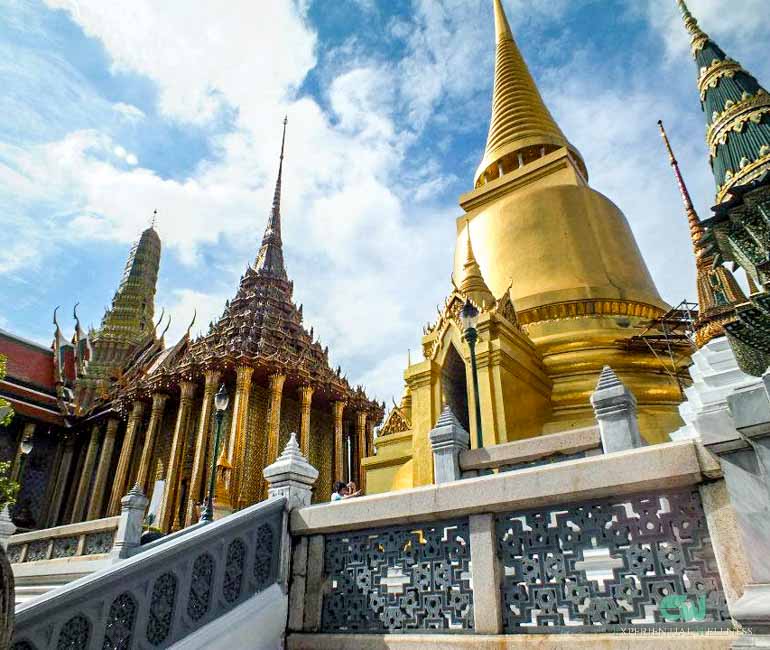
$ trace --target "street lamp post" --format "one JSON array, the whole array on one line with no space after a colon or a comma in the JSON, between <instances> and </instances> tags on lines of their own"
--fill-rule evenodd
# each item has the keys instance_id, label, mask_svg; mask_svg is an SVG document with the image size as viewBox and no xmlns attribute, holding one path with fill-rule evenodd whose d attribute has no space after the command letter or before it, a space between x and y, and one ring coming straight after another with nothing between
<instances>
[{"instance_id":1,"label":"street lamp post","mask_svg":"<svg viewBox=\"0 0 770 650\"><path fill-rule=\"evenodd\" d=\"M19 466L17 474L17 481L20 486L22 484L23 476L26 460L33 448L31 437L24 437L20 444L20 450L21 454L19 460Z\"/></svg>"},{"instance_id":2,"label":"street lamp post","mask_svg":"<svg viewBox=\"0 0 770 650\"><path fill-rule=\"evenodd\" d=\"M475 350L475 346L478 339L478 333L476 326L478 321L479 311L468 299L462 309L460 316L463 326L465 338L470 348L472 377L474 393L477 447L480 448L484 447L482 429L479 387L476 358Z\"/></svg>"},{"instance_id":3,"label":"street lamp post","mask_svg":"<svg viewBox=\"0 0 770 650\"><path fill-rule=\"evenodd\" d=\"M200 522L209 522L213 521L213 495L215 487L215 481L216 463L219 451L222 421L229 402L229 398L225 389L224 384L221 384L219 389L215 396L214 400L216 413L215 414L216 423L215 432L214 447L212 453L210 476L208 490L205 503L200 518Z\"/></svg>"}]
</instances>

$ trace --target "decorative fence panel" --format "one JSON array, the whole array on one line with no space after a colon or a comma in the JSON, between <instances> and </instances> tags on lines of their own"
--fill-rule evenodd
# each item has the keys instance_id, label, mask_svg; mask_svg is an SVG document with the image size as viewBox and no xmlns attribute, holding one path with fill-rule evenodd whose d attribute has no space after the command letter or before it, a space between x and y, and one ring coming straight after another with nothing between
<instances>
[{"instance_id":1,"label":"decorative fence panel","mask_svg":"<svg viewBox=\"0 0 770 650\"><path fill-rule=\"evenodd\" d=\"M511 513L497 517L498 554L503 566L502 590L504 629L506 633L605 632L649 627L657 629L672 627L688 629L730 627L728 610L709 537L699 493L696 488Z\"/></svg>"},{"instance_id":2,"label":"decorative fence panel","mask_svg":"<svg viewBox=\"0 0 770 650\"><path fill-rule=\"evenodd\" d=\"M285 498L276 498L244 510L222 521L199 528L122 562L101 574L95 574L49 599L34 603L18 612L15 636L11 650L47 650L55 648L103 649L166 648L277 582L280 572L281 541L285 522Z\"/></svg>"},{"instance_id":3,"label":"decorative fence panel","mask_svg":"<svg viewBox=\"0 0 770 650\"><path fill-rule=\"evenodd\" d=\"M109 553L112 547L117 529L119 517L113 517L57 527L12 536L8 545L7 554L12 564L57 559L96 555Z\"/></svg>"},{"instance_id":4,"label":"decorative fence panel","mask_svg":"<svg viewBox=\"0 0 770 650\"><path fill-rule=\"evenodd\" d=\"M473 598L470 582L470 541L468 524L465 520L329 535L325 537L325 568L329 589L323 599L322 628L324 632L376 633L421 632L468 632L473 630Z\"/></svg>"}]
</instances>

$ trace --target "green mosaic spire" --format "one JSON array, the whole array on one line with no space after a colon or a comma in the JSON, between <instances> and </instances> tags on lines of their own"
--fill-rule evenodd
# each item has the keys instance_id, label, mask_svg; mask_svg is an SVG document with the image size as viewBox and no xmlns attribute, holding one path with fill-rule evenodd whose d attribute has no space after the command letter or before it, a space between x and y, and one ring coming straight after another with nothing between
<instances>
[{"instance_id":1,"label":"green mosaic spire","mask_svg":"<svg viewBox=\"0 0 770 650\"><path fill-rule=\"evenodd\" d=\"M717 187L717 204L730 200L732 188L751 183L764 176L770 169L770 94L736 61L730 58L699 26L697 21L690 12L684 0L677 0L684 19L685 25L692 38L692 51L698 70L698 85L702 108L706 116L707 126L706 140L710 151L710 161Z\"/></svg>"},{"instance_id":2,"label":"green mosaic spire","mask_svg":"<svg viewBox=\"0 0 770 650\"><path fill-rule=\"evenodd\" d=\"M154 305L161 250L161 241L153 226L143 232L139 240L131 249L119 287L113 298L111 307L104 315L100 329L96 336L100 340L106 339L136 344L146 339L153 331Z\"/></svg>"}]
</instances>

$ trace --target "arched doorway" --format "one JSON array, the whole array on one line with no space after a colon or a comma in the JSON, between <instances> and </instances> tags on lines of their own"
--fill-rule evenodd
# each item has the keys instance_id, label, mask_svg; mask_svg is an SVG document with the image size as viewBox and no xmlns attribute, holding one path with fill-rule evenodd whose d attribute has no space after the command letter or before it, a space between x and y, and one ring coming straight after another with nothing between
<instances>
[{"instance_id":1,"label":"arched doorway","mask_svg":"<svg viewBox=\"0 0 770 650\"><path fill-rule=\"evenodd\" d=\"M454 345L450 344L441 373L442 389L445 401L466 431L470 431L469 422L469 411L467 385L466 365Z\"/></svg>"}]
</instances>

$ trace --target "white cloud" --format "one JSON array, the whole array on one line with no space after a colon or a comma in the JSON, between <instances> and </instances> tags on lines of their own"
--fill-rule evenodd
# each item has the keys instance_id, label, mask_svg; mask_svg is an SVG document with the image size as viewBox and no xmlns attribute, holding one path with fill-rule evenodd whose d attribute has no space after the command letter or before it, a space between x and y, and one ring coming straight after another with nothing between
<instances>
[{"instance_id":1,"label":"white cloud","mask_svg":"<svg viewBox=\"0 0 770 650\"><path fill-rule=\"evenodd\" d=\"M0 147L0 183L12 197L0 219L18 231L11 248L0 249L0 274L45 262L49 248L64 240L132 242L157 207L165 257L180 261L189 277L218 276L216 285L203 288L185 280L166 287L163 264L158 299L174 316L169 341L181 335L198 307L197 327L204 331L236 289L237 278L256 251L271 200L283 114L289 114L283 209L287 267L306 318L354 383L363 382L380 398L399 397L407 347L418 357L420 325L435 316L434 308L449 288L456 204L436 205L454 179L439 140L414 148L425 126L438 125L459 134L488 120L494 42L488 0L414 0L411 20L392 23L388 34L406 46L402 60L384 62L368 56L365 45L354 39L328 57L334 64L321 72L328 108L296 91L316 63L316 36L306 22L307 2L275 0L229 2L225 12L218 3L136 0L46 0L50 7L65 9L86 33L102 41L115 69L143 75L157 84L160 111L171 119L210 128L212 157L183 178L168 178L143 165L126 146L95 130L82 130L26 150ZM692 120L683 118L675 93L658 79L662 71L648 69L614 87L598 64L588 65L586 52L573 51L571 65L539 71L544 93L567 134L585 154L594 184L627 212L657 282L673 302L690 289L692 276L685 223L654 125L659 116L675 115L683 143L678 156L690 168L706 166L695 140L703 135L697 104L692 104ZM508 0L505 4L514 30L550 22L568 9L566 0ZM645 0L638 14L661 28L672 57L688 42L668 0ZM723 27L708 8L718 2L691 0L705 29L708 20L735 35L739 22ZM112 109L128 122L144 119L144 112L129 104L112 104ZM696 192L706 197L709 180L706 173L691 181ZM225 110L232 128L224 134L214 127ZM744 0L749 5L758 13L762 0ZM559 50L551 38L541 46ZM467 165L468 189L474 164Z\"/></svg>"},{"instance_id":2,"label":"white cloud","mask_svg":"<svg viewBox=\"0 0 770 650\"><path fill-rule=\"evenodd\" d=\"M117 102L112 105L112 108L126 120L130 122L138 122L146 117L145 113L140 109L134 105L122 102Z\"/></svg>"}]
</instances>

